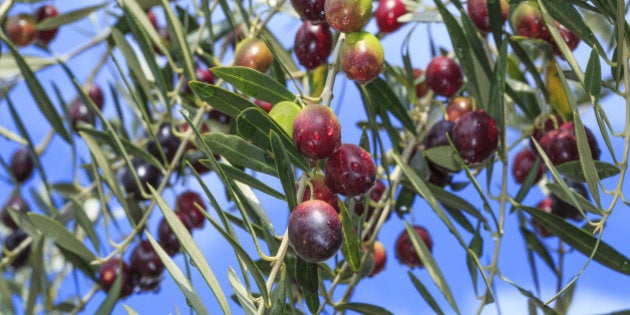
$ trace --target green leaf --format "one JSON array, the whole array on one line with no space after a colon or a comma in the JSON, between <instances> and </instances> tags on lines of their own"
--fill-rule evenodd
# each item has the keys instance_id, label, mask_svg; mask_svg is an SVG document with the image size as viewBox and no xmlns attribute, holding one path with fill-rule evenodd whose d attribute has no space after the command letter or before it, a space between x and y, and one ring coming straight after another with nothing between
<instances>
[{"instance_id":1,"label":"green leaf","mask_svg":"<svg viewBox=\"0 0 630 315\"><path fill-rule=\"evenodd\" d=\"M273 104L283 101L295 101L296 96L283 85L270 77L260 72L247 67L237 66L232 66L228 67L215 67L211 69L212 73L242 92L254 98L272 103Z\"/></svg>"},{"instance_id":2,"label":"green leaf","mask_svg":"<svg viewBox=\"0 0 630 315\"><path fill-rule=\"evenodd\" d=\"M127 315L139 315L134 309L127 305L123 305L124 308L127 313Z\"/></svg>"},{"instance_id":3,"label":"green leaf","mask_svg":"<svg viewBox=\"0 0 630 315\"><path fill-rule=\"evenodd\" d=\"M190 256L191 260L199 270L204 279L214 294L224 313L229 313L229 307L223 291L217 279L201 251L197 246L190 233L175 213L166 203L162 196L152 187L148 187L165 219L166 220L182 246Z\"/></svg>"},{"instance_id":4,"label":"green leaf","mask_svg":"<svg viewBox=\"0 0 630 315\"><path fill-rule=\"evenodd\" d=\"M91 251L87 249L81 241L77 239L75 235L71 233L59 222L51 218L35 213L27 213L30 220L36 228L56 242L59 246L63 247L72 252L80 256L92 260L96 258Z\"/></svg>"},{"instance_id":5,"label":"green leaf","mask_svg":"<svg viewBox=\"0 0 630 315\"><path fill-rule=\"evenodd\" d=\"M548 250L544 244L535 234L524 228L521 228L521 232L524 238L529 249L533 250L541 257L543 261L550 269L550 271L555 272L556 268L555 264Z\"/></svg>"},{"instance_id":6,"label":"green leaf","mask_svg":"<svg viewBox=\"0 0 630 315\"><path fill-rule=\"evenodd\" d=\"M295 178L295 174L290 163L285 147L282 142L282 140L278 134L272 130L269 135L270 139L270 144L274 157L276 168L282 185L289 208L293 209L298 205Z\"/></svg>"},{"instance_id":7,"label":"green leaf","mask_svg":"<svg viewBox=\"0 0 630 315\"><path fill-rule=\"evenodd\" d=\"M68 24L80 20L94 12L105 7L109 5L108 3L105 3L97 5L89 6L71 11L63 13L59 15L53 17L49 17L44 19L37 23L37 30L44 30L57 28L60 26Z\"/></svg>"},{"instance_id":8,"label":"green leaf","mask_svg":"<svg viewBox=\"0 0 630 315\"><path fill-rule=\"evenodd\" d=\"M620 253L615 249L597 238L569 223L559 216L542 211L536 208L521 206L526 211L542 225L569 245L578 251L589 257L592 255L594 260L611 269L630 276L630 259Z\"/></svg>"},{"instance_id":9,"label":"green leaf","mask_svg":"<svg viewBox=\"0 0 630 315\"><path fill-rule=\"evenodd\" d=\"M244 109L259 107L244 97L217 86L196 81L190 81L189 85L194 93L202 100L221 112L232 117L237 117Z\"/></svg>"},{"instance_id":10,"label":"green leaf","mask_svg":"<svg viewBox=\"0 0 630 315\"><path fill-rule=\"evenodd\" d=\"M572 200L570 195L567 193L570 193L575 199L578 202L579 206L582 210L596 214L600 214L599 209L591 203L583 196L571 190L565 190L561 184L557 183L549 183L545 186L550 192L559 198L574 206L575 207L579 207Z\"/></svg>"},{"instance_id":11,"label":"green leaf","mask_svg":"<svg viewBox=\"0 0 630 315\"><path fill-rule=\"evenodd\" d=\"M278 199L285 200L285 196L280 192L270 187L260 180L259 180L253 176L246 173L235 167L225 164L221 164L221 167L225 174L236 181L244 184Z\"/></svg>"},{"instance_id":12,"label":"green leaf","mask_svg":"<svg viewBox=\"0 0 630 315\"><path fill-rule=\"evenodd\" d=\"M427 149L423 151L427 158L437 165L452 171L453 172L458 172L461 170L461 166L459 162L455 159L453 149L448 144L443 146L438 146Z\"/></svg>"},{"instance_id":13,"label":"green leaf","mask_svg":"<svg viewBox=\"0 0 630 315\"><path fill-rule=\"evenodd\" d=\"M24 59L13 43L5 36L3 32L0 32L0 37L9 48L18 67L22 76L23 76L31 94L35 101L40 111L46 118L58 135L69 144L72 143L71 136L66 129L59 114L52 103L43 87L33 71Z\"/></svg>"},{"instance_id":14,"label":"green leaf","mask_svg":"<svg viewBox=\"0 0 630 315\"><path fill-rule=\"evenodd\" d=\"M100 247L100 243L97 235L96 234L94 222L91 221L86 213L82 203L73 196L69 197L69 198L72 203L72 210L76 219L77 224L82 228L91 242L93 247L98 250Z\"/></svg>"},{"instance_id":15,"label":"green leaf","mask_svg":"<svg viewBox=\"0 0 630 315\"><path fill-rule=\"evenodd\" d=\"M140 158L140 159L153 165L160 169L164 168L163 167L160 161L154 156L145 149L139 147L134 144L128 140L119 137L120 142L122 146L129 156L130 155ZM78 129L82 132L90 135L93 139L97 140L102 143L109 143L113 140L111 135L104 133L87 126L79 126ZM115 149L118 154L122 155L124 153L120 150L118 150L118 145L111 145L111 148Z\"/></svg>"},{"instance_id":16,"label":"green leaf","mask_svg":"<svg viewBox=\"0 0 630 315\"><path fill-rule=\"evenodd\" d=\"M311 313L316 313L319 307L320 303L318 291L319 280L318 279L317 264L306 261L297 256L295 270L295 277L299 287L300 287L308 308Z\"/></svg>"},{"instance_id":17,"label":"green leaf","mask_svg":"<svg viewBox=\"0 0 630 315\"><path fill-rule=\"evenodd\" d=\"M429 291L415 275L411 271L407 271L408 275L410 278L416 289L421 295L425 301L426 301L436 314L440 315L444 314L440 307Z\"/></svg>"},{"instance_id":18,"label":"green leaf","mask_svg":"<svg viewBox=\"0 0 630 315\"><path fill-rule=\"evenodd\" d=\"M351 269L355 272L359 272L361 268L361 253L360 242L355 228L352 222L351 216L346 207L344 203L339 203L340 213L342 225L343 235L342 251L348 262Z\"/></svg>"},{"instance_id":19,"label":"green leaf","mask_svg":"<svg viewBox=\"0 0 630 315\"><path fill-rule=\"evenodd\" d=\"M586 180L579 160L575 160L556 166L557 171L561 174L572 180L580 182L585 182ZM620 169L615 165L600 161L595 160L594 162L595 168L597 172L597 176L601 179L610 177L618 175L620 173Z\"/></svg>"},{"instance_id":20,"label":"green leaf","mask_svg":"<svg viewBox=\"0 0 630 315\"><path fill-rule=\"evenodd\" d=\"M256 315L256 307L251 299L247 289L244 286L238 278L233 268L229 267L228 272L228 279L230 284L234 290L239 303L246 315Z\"/></svg>"},{"instance_id":21,"label":"green leaf","mask_svg":"<svg viewBox=\"0 0 630 315\"><path fill-rule=\"evenodd\" d=\"M238 132L243 138L248 139L267 150L271 150L269 137L269 133L272 129L281 139L289 157L295 165L303 170L309 170L310 168L303 155L298 152L293 141L280 126L263 111L259 107L255 107L243 111L236 119L236 128Z\"/></svg>"},{"instance_id":22,"label":"green leaf","mask_svg":"<svg viewBox=\"0 0 630 315\"><path fill-rule=\"evenodd\" d=\"M382 106L384 110L390 113L400 121L406 129L414 134L416 133L416 128L408 113L406 108L403 105L400 100L391 89L391 87L381 78L376 78L376 79L367 84L366 87L367 91L371 94L373 103Z\"/></svg>"},{"instance_id":23,"label":"green leaf","mask_svg":"<svg viewBox=\"0 0 630 315\"><path fill-rule=\"evenodd\" d=\"M185 295L187 302L195 311L198 315L208 315L209 313L200 297L189 281L181 270L172 259L164 250L160 244L146 231L144 233L152 246L167 270L179 288L181 292ZM229 314L229 309L226 310Z\"/></svg>"},{"instance_id":24,"label":"green leaf","mask_svg":"<svg viewBox=\"0 0 630 315\"><path fill-rule=\"evenodd\" d=\"M203 135L203 140L206 144L213 152L218 154L229 161L231 164L247 168L267 174L277 176L277 172L274 166L274 162L269 154L262 149L254 145L238 136L230 135L220 132L211 132Z\"/></svg>"},{"instance_id":25,"label":"green leaf","mask_svg":"<svg viewBox=\"0 0 630 315\"><path fill-rule=\"evenodd\" d=\"M0 76L3 78L13 78L21 74L20 66L15 58L10 58L6 55L1 55L0 60ZM37 71L44 68L49 66L55 64L55 60L49 58L37 57L39 56L22 55L22 60L30 67L32 71Z\"/></svg>"},{"instance_id":26,"label":"green leaf","mask_svg":"<svg viewBox=\"0 0 630 315\"><path fill-rule=\"evenodd\" d=\"M113 284L110 288L105 299L99 306L95 313L97 315L102 315L111 314L115 306L119 299L119 295L123 284L123 277L116 277L116 278ZM120 271L122 268L122 259L120 266L119 264L118 274L123 273Z\"/></svg>"},{"instance_id":27,"label":"green leaf","mask_svg":"<svg viewBox=\"0 0 630 315\"><path fill-rule=\"evenodd\" d=\"M452 307L455 312L459 314L460 312L454 299L454 297L442 273L432 255L429 249L412 226L405 222L405 227L414 248L424 266L432 279L441 292Z\"/></svg>"},{"instance_id":28,"label":"green leaf","mask_svg":"<svg viewBox=\"0 0 630 315\"><path fill-rule=\"evenodd\" d=\"M111 34L115 44L123 55L124 59L126 62L127 66L133 77L140 86L140 91L146 95L150 95L149 79L142 68L136 52L130 45L124 35L116 28L111 28ZM123 76L129 75L122 72L119 73Z\"/></svg>"},{"instance_id":29,"label":"green leaf","mask_svg":"<svg viewBox=\"0 0 630 315\"><path fill-rule=\"evenodd\" d=\"M178 50L179 54L183 61L182 68L183 66L184 73L187 78L192 79L196 78L194 65L193 63L190 45L186 39L185 32L181 23L175 14L167 0L162 0L162 6L166 17L169 36L172 43L171 47Z\"/></svg>"},{"instance_id":30,"label":"green leaf","mask_svg":"<svg viewBox=\"0 0 630 315\"><path fill-rule=\"evenodd\" d=\"M593 32L588 25L584 22L584 18L580 14L576 8L568 1L544 1L544 6L552 17L570 30L590 47L595 47L592 52L604 52L605 50L601 45ZM602 56L606 59L605 55Z\"/></svg>"},{"instance_id":31,"label":"green leaf","mask_svg":"<svg viewBox=\"0 0 630 315\"><path fill-rule=\"evenodd\" d=\"M596 102L599 101L601 94L601 83L602 85L601 77L601 67L600 63L599 56L597 49L593 49L590 56L586 69L584 83L585 88L588 93L595 98Z\"/></svg>"},{"instance_id":32,"label":"green leaf","mask_svg":"<svg viewBox=\"0 0 630 315\"><path fill-rule=\"evenodd\" d=\"M26 307L25 314L35 314L34 311L40 291L42 294L42 300L46 300L45 295L48 290L46 278L46 269L43 262L44 238L40 236L33 239L31 255L33 267L30 277L30 284L28 287L28 296L25 302Z\"/></svg>"},{"instance_id":33,"label":"green leaf","mask_svg":"<svg viewBox=\"0 0 630 315\"><path fill-rule=\"evenodd\" d=\"M354 311L360 314L371 315L392 315L394 314L382 307L365 303L348 302L344 303L336 304L335 309L338 310L347 310Z\"/></svg>"},{"instance_id":34,"label":"green leaf","mask_svg":"<svg viewBox=\"0 0 630 315\"><path fill-rule=\"evenodd\" d=\"M253 259L249 255L240 245L238 241L234 237L223 230L213 218L207 217L216 230L222 235L224 239L228 241L238 256L248 268L257 285L264 300L267 301L269 300L269 293L267 289L265 281L260 270Z\"/></svg>"},{"instance_id":35,"label":"green leaf","mask_svg":"<svg viewBox=\"0 0 630 315\"><path fill-rule=\"evenodd\" d=\"M102 150L91 136L85 132L79 131L79 135L83 138L91 153L95 163L102 172L103 178L107 184L119 201L123 201L124 200L119 182L114 172L111 167L111 163L109 161L106 157Z\"/></svg>"}]
</instances>

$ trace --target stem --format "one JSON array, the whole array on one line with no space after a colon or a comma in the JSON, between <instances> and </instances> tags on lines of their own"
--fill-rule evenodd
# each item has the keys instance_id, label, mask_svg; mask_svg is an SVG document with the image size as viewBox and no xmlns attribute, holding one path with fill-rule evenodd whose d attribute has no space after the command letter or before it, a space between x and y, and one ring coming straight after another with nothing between
<instances>
[{"instance_id":1,"label":"stem","mask_svg":"<svg viewBox=\"0 0 630 315\"><path fill-rule=\"evenodd\" d=\"M329 65L329 69L326 80L326 83L321 95L322 101L322 105L329 106L331 102L333 95L332 90L333 88L338 66L338 58L340 50L346 35L345 33L340 33L334 50L331 57L331 62Z\"/></svg>"},{"instance_id":2,"label":"stem","mask_svg":"<svg viewBox=\"0 0 630 315\"><path fill-rule=\"evenodd\" d=\"M288 231L288 227L283 236L281 244L275 257L273 258L277 259L274 261L273 266L266 283L267 291L270 292L275 281L276 276L281 267L284 265L284 258L286 253L288 249L289 242ZM271 301L265 301L261 299L260 302L257 314L262 315L264 312L265 307L271 307Z\"/></svg>"}]
</instances>

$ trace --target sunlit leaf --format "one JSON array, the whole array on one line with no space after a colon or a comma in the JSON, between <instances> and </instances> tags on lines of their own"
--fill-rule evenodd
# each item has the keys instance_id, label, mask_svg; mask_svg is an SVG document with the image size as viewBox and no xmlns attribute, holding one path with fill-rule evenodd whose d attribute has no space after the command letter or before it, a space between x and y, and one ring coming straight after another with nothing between
<instances>
[{"instance_id":1,"label":"sunlit leaf","mask_svg":"<svg viewBox=\"0 0 630 315\"><path fill-rule=\"evenodd\" d=\"M36 228L56 242L57 244L78 255L88 259L95 259L95 257L91 251L87 249L81 241L77 239L75 235L71 233L60 223L52 218L35 213L29 213L28 216L30 220Z\"/></svg>"},{"instance_id":2,"label":"sunlit leaf","mask_svg":"<svg viewBox=\"0 0 630 315\"><path fill-rule=\"evenodd\" d=\"M211 69L213 74L221 78L242 92L254 98L274 104L283 101L295 101L296 96L283 85L274 80L270 77L260 72L247 67L235 66L229 67L216 67Z\"/></svg>"},{"instance_id":3,"label":"sunlit leaf","mask_svg":"<svg viewBox=\"0 0 630 315\"><path fill-rule=\"evenodd\" d=\"M213 152L220 155L224 158L228 160L231 164L247 168L256 171L276 176L277 172L274 166L274 162L269 154L262 149L254 145L240 137L219 132L211 132L204 135L203 139L207 146L211 148Z\"/></svg>"},{"instance_id":4,"label":"sunlit leaf","mask_svg":"<svg viewBox=\"0 0 630 315\"><path fill-rule=\"evenodd\" d=\"M355 228L352 222L350 214L344 203L339 203L341 222L342 222L343 238L342 251L348 262L350 267L354 272L358 272L361 268L361 253L360 242Z\"/></svg>"},{"instance_id":5,"label":"sunlit leaf","mask_svg":"<svg viewBox=\"0 0 630 315\"><path fill-rule=\"evenodd\" d=\"M201 251L196 244L187 228L184 225L175 213L166 203L160 194L157 193L153 187L149 187L150 190L159 208L168 224L177 238L179 242L189 255L192 261L198 269L215 296L224 313L229 313L229 308L227 300L219 282Z\"/></svg>"},{"instance_id":6,"label":"sunlit leaf","mask_svg":"<svg viewBox=\"0 0 630 315\"><path fill-rule=\"evenodd\" d=\"M37 30L44 30L57 28L62 25L69 24L82 19L86 17L92 13L107 6L107 2L102 4L94 5L85 7L78 9L66 12L53 17L49 17L37 23Z\"/></svg>"},{"instance_id":7,"label":"sunlit leaf","mask_svg":"<svg viewBox=\"0 0 630 315\"><path fill-rule=\"evenodd\" d=\"M556 215L544 212L536 208L521 206L526 211L544 227L575 249L585 255L590 257L592 254L594 260L607 267L623 274L630 275L630 260L625 256L604 242L587 233L583 230L578 228Z\"/></svg>"},{"instance_id":8,"label":"sunlit leaf","mask_svg":"<svg viewBox=\"0 0 630 315\"><path fill-rule=\"evenodd\" d=\"M145 235L156 253L175 282L191 307L195 310L197 314L204 315L208 315L209 313L197 292L192 286L190 282L181 270L168 254L164 250L160 244L146 231ZM229 309L226 310L229 314ZM122 280L122 277L118 278Z\"/></svg>"}]
</instances>

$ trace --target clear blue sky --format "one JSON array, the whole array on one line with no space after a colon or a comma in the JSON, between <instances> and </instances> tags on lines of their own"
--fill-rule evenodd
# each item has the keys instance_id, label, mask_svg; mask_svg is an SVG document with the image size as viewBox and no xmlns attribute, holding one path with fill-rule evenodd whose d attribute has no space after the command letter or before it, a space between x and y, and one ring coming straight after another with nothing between
<instances>
[{"instance_id":1,"label":"clear blue sky","mask_svg":"<svg viewBox=\"0 0 630 315\"><path fill-rule=\"evenodd\" d=\"M407 275L408 268L398 263L394 256L394 241L405 226L398 217L393 216L382 229L379 239L384 245L388 254L387 266L383 272L373 278L362 281L353 297L353 301L373 303L384 307L396 314L429 314L431 310L414 289ZM465 263L465 255L455 240L423 200L417 199L408 220L424 226L428 229L434 241L433 253L453 292L459 307L464 314L474 312L479 304L473 293ZM630 307L626 292L630 279L593 261L578 282L571 314L603 313ZM500 263L500 267L505 276L533 291L533 284L516 216L508 216ZM185 298L166 273L160 292L138 294L120 302L114 313L124 313L123 304L127 304L142 314L160 314L180 312L188 313ZM339 117L342 122L343 142L359 143L360 131L353 122L365 118L354 83L347 82L343 74L338 77L335 89L336 95L332 108L339 108ZM233 252L224 240L206 224L206 229L195 231L194 237L228 295L232 293L226 277L228 267L237 267ZM27 120L31 137L38 143L49 130L49 126L35 109L35 105L24 85L20 84L10 95L19 109L22 118ZM630 255L630 247L627 243L630 231L627 227L630 217L627 206L619 205L606 227L603 239L625 255ZM51 44L52 51L63 54L88 41L95 28L87 20L61 29L58 39ZM68 180L70 168L68 162L69 150L58 137L44 156L50 181ZM500 305L505 314L527 314L526 301L513 287L497 279L496 286ZM413 65L422 68L430 61L429 43L426 37L426 26L421 25L413 33L410 50ZM76 95L59 66L37 73L49 92L53 82L61 88L67 102ZM101 45L72 60L70 64L78 79L85 79L95 62L106 49ZM412 28L406 27L382 40L387 60L394 65L401 65L400 46L403 36ZM274 199L262 198L263 204L270 215L277 231L284 231L288 217L287 205ZM300 26L298 20L285 18L277 20L271 25L286 46L292 45L294 31ZM193 271L193 284L212 313L220 312L211 292L197 272ZM603 107L610 112L616 130L622 130L624 122L623 103L618 99L606 98ZM550 298L555 292L555 276L538 260L542 289L542 301ZM449 308L425 270L414 269L414 273L430 290L444 310L449 313ZM582 254L574 252L567 256L565 278L570 278L581 269L586 259ZM432 25L437 46L448 49L452 46L441 25ZM5 102L0 103L0 125L15 131ZM201 192L194 180L189 180L190 187L177 187L166 191L164 197L172 203L175 193L189 188ZM96 79L104 88L111 77L113 66L105 66ZM3 159L7 160L16 145L0 137ZM87 306L85 313L92 314L106 295L98 293ZM577 54L581 65L585 66L590 50L583 43L578 47ZM216 197L224 197L215 174L204 177L210 187L217 187ZM7 199L12 187L4 181L0 181L0 202ZM459 195L481 208L475 193L467 189ZM586 111L583 116L585 124L593 130L597 130L593 113ZM543 196L535 188L524 203L535 205ZM72 277L68 277L62 295L67 297L75 293ZM493 244L487 239L481 263L488 264ZM75 1L56 1L61 12L77 7ZM28 196L29 189L39 189L39 178L35 176L21 192ZM114 20L98 15L94 19L98 30ZM601 136L597 131L596 135L602 149L602 161L612 161L608 152L604 148ZM106 115L113 115L112 96L107 92L105 110ZM79 279L79 288L84 294L92 284L89 280ZM34 10L35 6L17 5L11 13ZM155 232L160 215L156 213L149 224L151 232ZM246 235L241 234L242 245L252 252L253 247ZM22 50L24 54L42 54L36 49L27 48ZM515 193L518 188L517 184L510 180L509 191ZM550 248L557 248L557 238L547 240ZM496 309L489 305L484 314L496 314ZM174 260L183 268L184 260L179 254ZM80 3L85 6L100 2L87 0ZM366 28L370 31L376 30L373 20ZM613 144L618 151L623 147L620 140ZM240 314L240 309L233 304L233 313ZM512 139L517 135L513 132L509 132ZM276 188L281 189L279 183L274 183ZM221 200L224 206L228 201Z\"/></svg>"}]
</instances>

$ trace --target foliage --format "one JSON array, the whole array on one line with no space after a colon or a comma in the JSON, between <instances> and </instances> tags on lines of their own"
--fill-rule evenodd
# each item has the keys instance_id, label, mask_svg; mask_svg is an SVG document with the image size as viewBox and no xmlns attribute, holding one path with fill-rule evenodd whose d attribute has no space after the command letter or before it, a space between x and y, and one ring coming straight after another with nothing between
<instances>
[{"instance_id":1,"label":"foliage","mask_svg":"<svg viewBox=\"0 0 630 315\"><path fill-rule=\"evenodd\" d=\"M0 132L7 147L26 147L34 158L36 177L27 184L13 179L7 153L2 154L3 175L15 194L28 195L38 208L28 215L8 206L6 211L29 236L14 252L5 251L0 262L0 314L14 313L12 295L19 295L25 312L81 312L100 289L98 267L110 258L123 256L141 239L148 239L189 304L177 306L208 314L207 296L200 296L197 288L207 286L223 313L269 314L355 311L364 314L388 314L387 306L352 299L354 291L367 279L375 260L371 247L387 220L402 220L424 268L408 271L409 281L435 313L469 313L455 298L440 261L411 229L419 205L430 210L450 233L463 255L481 312L497 300L496 283L503 280L529 300L531 313L566 313L579 279L593 260L625 277L630 274L629 253L602 241L611 215L630 204L622 188L627 177L630 142L629 59L630 36L624 1L536 1L560 55L544 40L519 36L510 25L500 28L499 1L490 1L491 34L481 34L475 27L461 1L408 1L404 39L397 43L401 56L385 56L384 72L372 82L347 86L358 91L361 99L343 101L341 111L365 112L365 120L342 122L344 130L359 128L362 136L359 144L370 152L386 189L378 200L365 200L377 215L355 213L356 198L339 199L344 242L334 259L316 263L303 261L289 244L286 219L309 186L309 176L323 171L325 162L309 161L299 152L285 126L254 103L291 101L302 107L314 103L330 106L343 97L340 86L350 79L340 74L339 51L346 34L337 33L329 64L307 71L296 62L281 33L274 32L273 24L298 18L288 1L148 1L121 0L85 6L77 2L73 9L38 23L38 29L67 28L100 16L109 22L104 26L94 26L95 36L71 51L57 51L45 46L18 48L9 40L5 30L0 31L0 106L5 108ZM483 109L496 120L500 141L494 156L479 165L465 165L450 137L447 145L425 149L423 140L433 124L445 117L445 98L434 94L416 95L416 85L425 82L425 76L414 77L410 46L419 37L433 52L457 59L466 81L456 95L470 96L476 109ZM536 184L532 171L517 191L511 191L510 156L532 135L539 117L556 112L574 123L579 160L555 166L537 141L532 142L547 170L542 181ZM233 251L238 263L224 270L213 268L212 256L194 241L189 227L179 220L168 190L195 185L211 206L201 209L207 228L214 230ZM240 37L262 39L274 57L266 73L233 64L233 50ZM524 246L535 287L510 281L498 263L505 246ZM120 173L138 159L157 168L161 179L154 185L140 188L140 195L130 194L121 183ZM576 207L586 220L582 225L542 211L525 200L536 189ZM181 252L195 269L177 263L161 248L153 218L164 218L181 245ZM16 102L28 93L49 125L46 135L32 135L29 114ZM593 51L587 59L576 56L566 44L554 19L576 34ZM597 125L588 127L601 139L602 161L592 155L581 115L585 109L593 110ZM86 90L105 69L113 73L109 82L98 82L108 93L107 109L101 110ZM85 81L77 77L74 60L95 47L104 48ZM424 23L446 28L452 47L436 47L431 35L421 36L415 27ZM88 292L60 293L58 282L71 278L75 272L93 283ZM556 275L557 292L550 298L540 294L540 260ZM101 304L92 307L107 314L115 307L123 284L118 280ZM459 172L447 186L430 180L433 165ZM524 244L504 244L506 221L516 220ZM36 2L8 0L0 4L1 20ZM613 130L604 99L617 105L615 115L625 115L624 130ZM74 124L71 107L82 101L94 120ZM38 74L57 67L71 84L40 81ZM160 142L159 126L168 122L178 141L174 148ZM580 255L588 258L576 274L565 273L562 262ZM67 178L51 180L45 175L60 162L70 164ZM25 248L32 248L28 266L19 270L10 264ZM72 157L62 161L46 161L45 152L62 148ZM586 184L590 200L572 191L564 178ZM196 68L210 68L215 82L197 82ZM539 230L544 229L558 238L559 248L553 250ZM147 14L157 11L164 25L154 26ZM223 187L208 187L207 176L217 176ZM51 256L65 266L59 269L45 262ZM191 283L191 273L200 273L204 283ZM136 186L142 175L132 170L132 179ZM269 200L279 201L284 207L271 209ZM229 287L221 284L217 278L228 278ZM147 148L158 143L157 155ZM510 1L511 12L520 2ZM379 33L381 41L391 35Z\"/></svg>"}]
</instances>

